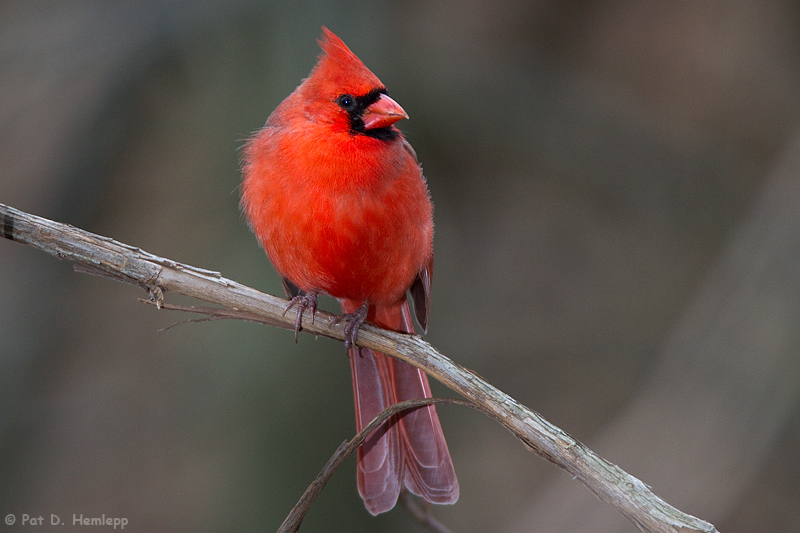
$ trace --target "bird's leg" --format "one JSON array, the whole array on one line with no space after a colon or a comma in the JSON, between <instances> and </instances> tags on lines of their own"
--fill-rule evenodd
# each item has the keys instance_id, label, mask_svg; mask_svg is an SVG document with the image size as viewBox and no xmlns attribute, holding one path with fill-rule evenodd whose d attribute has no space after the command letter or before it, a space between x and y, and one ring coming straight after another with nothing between
<instances>
[{"instance_id":1,"label":"bird's leg","mask_svg":"<svg viewBox=\"0 0 800 533\"><path fill-rule=\"evenodd\" d=\"M360 307L353 312L341 315L334 318L332 322L333 324L337 324L344 320L348 323L344 326L345 348L348 349L354 347L358 337L358 330L365 320L368 313L369 304L365 301Z\"/></svg>"},{"instance_id":2,"label":"bird's leg","mask_svg":"<svg viewBox=\"0 0 800 533\"><path fill-rule=\"evenodd\" d=\"M310 310L312 324L314 323L316 308L317 310L317 301L318 291L313 290L306 293L302 292L292 298L282 314L285 315L292 307L296 306L297 310L295 324L295 341L297 344L298 333L302 328L302 317L306 309Z\"/></svg>"}]
</instances>

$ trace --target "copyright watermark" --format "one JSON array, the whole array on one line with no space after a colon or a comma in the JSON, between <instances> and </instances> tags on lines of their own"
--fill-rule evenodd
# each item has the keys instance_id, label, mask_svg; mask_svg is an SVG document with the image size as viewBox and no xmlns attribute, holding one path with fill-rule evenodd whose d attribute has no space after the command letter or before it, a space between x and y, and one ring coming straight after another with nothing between
<instances>
[{"instance_id":1,"label":"copyright watermark","mask_svg":"<svg viewBox=\"0 0 800 533\"><path fill-rule=\"evenodd\" d=\"M10 513L5 515L4 522L8 527L17 524L20 526L46 526L44 525L56 526L68 524L75 526L98 526L124 530L129 522L127 518L123 517L110 517L103 514L99 516L89 516L82 513L78 514L73 513L70 518L62 519L60 515L50 514L49 520L43 515L34 516L24 513L20 516L18 521L17 515Z\"/></svg>"}]
</instances>

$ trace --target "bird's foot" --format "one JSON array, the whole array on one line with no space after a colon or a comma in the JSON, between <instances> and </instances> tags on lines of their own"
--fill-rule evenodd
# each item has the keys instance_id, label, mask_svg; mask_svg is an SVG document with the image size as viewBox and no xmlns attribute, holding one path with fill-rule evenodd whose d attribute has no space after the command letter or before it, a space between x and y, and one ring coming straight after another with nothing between
<instances>
[{"instance_id":1,"label":"bird's foot","mask_svg":"<svg viewBox=\"0 0 800 533\"><path fill-rule=\"evenodd\" d=\"M331 324L337 324L344 320L348 323L344 326L345 348L349 349L355 346L358 336L358 330L365 320L368 313L368 303L366 302L353 312L341 315L334 318Z\"/></svg>"},{"instance_id":2,"label":"bird's foot","mask_svg":"<svg viewBox=\"0 0 800 533\"><path fill-rule=\"evenodd\" d=\"M298 333L302 328L302 317L306 309L310 309L311 321L313 325L317 306L317 301L318 291L308 291L310 292L300 294L292 298L283 313L284 316L291 309L296 306L295 335L295 341L297 344Z\"/></svg>"}]
</instances>

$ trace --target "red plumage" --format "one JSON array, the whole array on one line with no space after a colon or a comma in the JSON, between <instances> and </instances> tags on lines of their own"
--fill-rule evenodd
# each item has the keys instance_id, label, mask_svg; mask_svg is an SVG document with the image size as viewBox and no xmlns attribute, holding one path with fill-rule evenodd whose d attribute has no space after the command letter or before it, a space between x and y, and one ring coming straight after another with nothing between
<instances>
[{"instance_id":1,"label":"red plumage","mask_svg":"<svg viewBox=\"0 0 800 533\"><path fill-rule=\"evenodd\" d=\"M323 27L322 54L308 78L273 111L266 124L245 146L243 170L242 207L255 233L301 312L307 307L314 311L317 293L322 292L337 298L356 329L363 318L352 314L367 308L366 319L387 329L414 333L407 295L410 289L418 321L426 329L433 262L432 204L413 150L393 124L408 115L387 94L382 82L331 32ZM435 408L431 406L408 412L384 424L358 451L358 488L367 508L373 515L392 509L403 486L433 503L455 503L460 491ZM348 352L351 359L358 430L389 405L408 399L431 396L427 376L411 365L353 345Z\"/></svg>"}]
</instances>

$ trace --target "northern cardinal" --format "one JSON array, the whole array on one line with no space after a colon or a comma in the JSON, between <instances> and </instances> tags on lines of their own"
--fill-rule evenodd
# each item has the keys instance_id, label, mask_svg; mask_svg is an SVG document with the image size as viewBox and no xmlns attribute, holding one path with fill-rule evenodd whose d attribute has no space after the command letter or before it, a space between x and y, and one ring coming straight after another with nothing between
<instances>
[{"instance_id":1,"label":"northern cardinal","mask_svg":"<svg viewBox=\"0 0 800 533\"><path fill-rule=\"evenodd\" d=\"M346 345L351 363L358 431L388 406L400 401L431 396L427 375L409 364L355 345L359 326L365 320L398 332L414 333L407 292L413 300L416 317L423 330L427 329L433 261L432 203L414 151L394 124L408 115L388 94L385 87L335 34L323 27L322 53L311 73L270 115L265 126L246 143L243 160L242 207L254 232L281 277L291 306L296 308L295 335L307 308L313 321L319 292L338 298L344 314ZM431 405L390 419L359 447L357 466L358 489L368 511L374 515L393 508L403 487L432 503L451 504L458 499L459 487L435 407Z\"/></svg>"}]
</instances>

